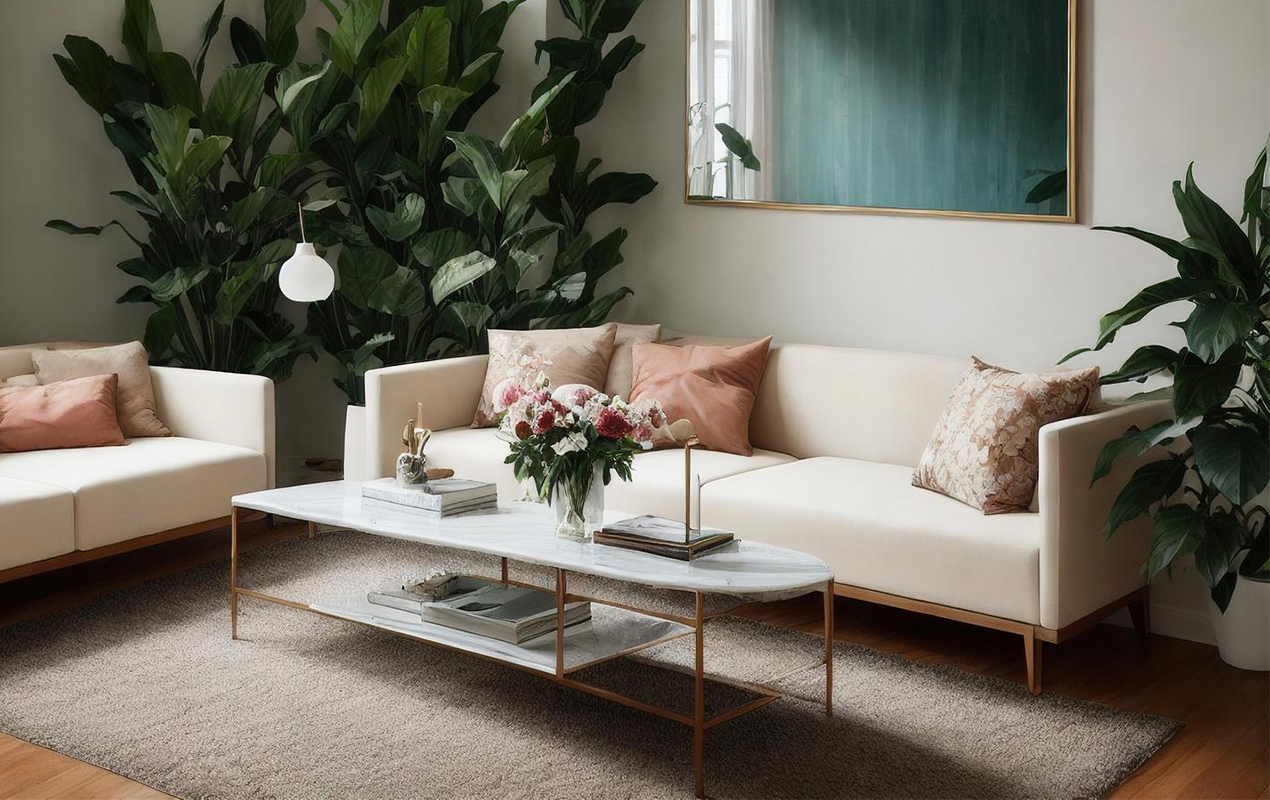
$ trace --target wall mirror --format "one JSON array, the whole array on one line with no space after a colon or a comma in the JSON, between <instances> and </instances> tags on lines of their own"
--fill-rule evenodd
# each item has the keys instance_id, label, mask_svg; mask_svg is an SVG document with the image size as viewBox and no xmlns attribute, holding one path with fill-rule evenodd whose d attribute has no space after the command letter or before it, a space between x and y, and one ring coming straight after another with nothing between
<instances>
[{"instance_id":1,"label":"wall mirror","mask_svg":"<svg viewBox=\"0 0 1270 800\"><path fill-rule=\"evenodd\" d=\"M688 0L687 202L1075 222L1075 0Z\"/></svg>"}]
</instances>

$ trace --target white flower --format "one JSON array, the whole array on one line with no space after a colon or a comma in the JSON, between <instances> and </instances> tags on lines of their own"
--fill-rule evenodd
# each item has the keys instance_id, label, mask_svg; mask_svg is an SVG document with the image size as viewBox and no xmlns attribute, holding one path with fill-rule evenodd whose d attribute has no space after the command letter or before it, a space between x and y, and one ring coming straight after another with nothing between
<instances>
[{"instance_id":1,"label":"white flower","mask_svg":"<svg viewBox=\"0 0 1270 800\"><path fill-rule=\"evenodd\" d=\"M571 452L579 452L584 451L587 447L587 439L584 434L577 432L573 432L568 434L563 438L552 446L553 451L558 455L562 456Z\"/></svg>"}]
</instances>

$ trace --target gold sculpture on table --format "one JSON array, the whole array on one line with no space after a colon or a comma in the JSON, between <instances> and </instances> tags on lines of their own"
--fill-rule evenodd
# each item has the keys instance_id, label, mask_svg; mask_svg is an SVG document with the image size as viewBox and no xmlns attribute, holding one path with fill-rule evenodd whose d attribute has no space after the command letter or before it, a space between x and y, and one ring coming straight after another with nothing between
<instances>
[{"instance_id":1,"label":"gold sculpture on table","mask_svg":"<svg viewBox=\"0 0 1270 800\"><path fill-rule=\"evenodd\" d=\"M399 455L396 464L396 483L401 488L423 489L429 480L454 476L453 470L429 468L424 449L432 434L431 430L422 426L423 404L418 402L416 418L408 420L403 430L402 441L407 450Z\"/></svg>"},{"instance_id":2,"label":"gold sculpture on table","mask_svg":"<svg viewBox=\"0 0 1270 800\"><path fill-rule=\"evenodd\" d=\"M700 445L700 440L691 421L687 419L680 419L670 425L669 432L675 442L682 444L684 452L685 477L684 503L685 513L684 528L685 544L690 544L694 530L691 523L692 491L693 474L691 468L691 452L693 448ZM698 533L701 525L701 512L699 486L698 488Z\"/></svg>"}]
</instances>

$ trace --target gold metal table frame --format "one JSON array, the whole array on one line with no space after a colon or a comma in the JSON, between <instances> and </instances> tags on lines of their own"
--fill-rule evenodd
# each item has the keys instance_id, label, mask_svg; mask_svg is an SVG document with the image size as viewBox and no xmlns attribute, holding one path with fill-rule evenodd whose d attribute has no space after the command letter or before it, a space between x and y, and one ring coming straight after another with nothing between
<instances>
[{"instance_id":1,"label":"gold metal table frame","mask_svg":"<svg viewBox=\"0 0 1270 800\"><path fill-rule=\"evenodd\" d=\"M569 593L567 587L567 570L556 568L557 619L554 675L498 658L384 628L377 629L442 649L462 653L550 679L562 686L589 694L683 724L693 729L695 793L697 798L705 798L704 763L705 731L760 708L784 696L770 689L713 678L714 682L760 695L754 699L707 717L705 713L704 624L715 615L705 615L702 591L695 591L695 615L690 618ZM693 714L689 715L583 682L571 676L580 671L689 634L695 637L695 652ZM687 626L689 631L675 634L571 667L565 667L565 645L564 606L572 602L589 602L616 607ZM231 637L238 641L238 602L240 597L251 598L343 621L366 624L316 609L306 603L274 596L241 587L238 582L239 532L240 507L234 506L231 512ZM827 716L833 714L833 675L834 583L831 578L824 587L824 629L825 707ZM485 577L509 585L538 589L543 588L508 579L508 558L501 559L502 574L499 578ZM309 539L316 535L316 523L307 521Z\"/></svg>"}]
</instances>

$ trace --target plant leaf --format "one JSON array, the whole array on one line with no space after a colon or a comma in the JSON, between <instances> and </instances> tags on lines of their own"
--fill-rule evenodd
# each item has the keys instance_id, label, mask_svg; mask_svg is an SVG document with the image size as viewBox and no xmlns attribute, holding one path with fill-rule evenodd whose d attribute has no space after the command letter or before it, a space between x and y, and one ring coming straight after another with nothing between
<instances>
[{"instance_id":1,"label":"plant leaf","mask_svg":"<svg viewBox=\"0 0 1270 800\"><path fill-rule=\"evenodd\" d=\"M1188 319L1180 325L1185 332L1189 349L1203 360L1212 363L1236 343L1241 342L1250 334L1257 322L1259 314L1256 307L1248 303L1209 298L1198 298L1194 309Z\"/></svg>"},{"instance_id":2,"label":"plant leaf","mask_svg":"<svg viewBox=\"0 0 1270 800\"><path fill-rule=\"evenodd\" d=\"M218 31L223 17L225 0L221 0L213 11L204 27L202 41L194 62L194 68L196 79L200 84L204 73L206 57L213 39Z\"/></svg>"},{"instance_id":3,"label":"plant leaf","mask_svg":"<svg viewBox=\"0 0 1270 800\"><path fill-rule=\"evenodd\" d=\"M1215 488L1234 505L1243 506L1259 494L1270 481L1270 444L1265 431L1244 423L1231 420L1213 423L1205 423L1196 428L1192 436L1196 468L1205 483Z\"/></svg>"},{"instance_id":4,"label":"plant leaf","mask_svg":"<svg viewBox=\"0 0 1270 800\"><path fill-rule=\"evenodd\" d=\"M201 114L203 105L201 91L190 64L179 54L169 52L151 53L150 58L151 71L163 95L165 103L169 106L181 106L190 110L196 115Z\"/></svg>"},{"instance_id":5,"label":"plant leaf","mask_svg":"<svg viewBox=\"0 0 1270 800\"><path fill-rule=\"evenodd\" d=\"M343 73L350 77L354 77L359 59L366 44L379 27L382 4L382 0L353 0L347 6L337 28L332 34L330 40L330 58Z\"/></svg>"},{"instance_id":6,"label":"plant leaf","mask_svg":"<svg viewBox=\"0 0 1270 800\"><path fill-rule=\"evenodd\" d=\"M1146 513L1153 504L1166 501L1179 488L1187 470L1185 462L1175 457L1144 464L1136 470L1114 501L1104 528L1105 535L1110 538L1121 525Z\"/></svg>"},{"instance_id":7,"label":"plant leaf","mask_svg":"<svg viewBox=\"0 0 1270 800\"><path fill-rule=\"evenodd\" d=\"M724 123L716 123L715 128L721 134L724 146L731 152L736 155L745 168L756 171L761 171L761 164L758 158L754 155L751 141L745 137L733 127Z\"/></svg>"},{"instance_id":8,"label":"plant leaf","mask_svg":"<svg viewBox=\"0 0 1270 800\"><path fill-rule=\"evenodd\" d=\"M1227 400L1237 384L1243 361L1242 346L1230 347L1215 363L1208 363L1193 353L1183 350L1174 375L1174 391L1173 402L1175 415L1180 419L1200 417L1211 409L1221 405Z\"/></svg>"},{"instance_id":9,"label":"plant leaf","mask_svg":"<svg viewBox=\"0 0 1270 800\"><path fill-rule=\"evenodd\" d=\"M433 302L439 304L446 298L477 280L495 268L498 264L494 259L479 251L474 251L465 255L454 258L442 265L433 278L431 284Z\"/></svg>"},{"instance_id":10,"label":"plant leaf","mask_svg":"<svg viewBox=\"0 0 1270 800\"><path fill-rule=\"evenodd\" d=\"M496 206L502 197L502 186L503 176L502 171L503 155L497 146L474 133L450 133L447 138L454 143L458 152L473 169L489 197Z\"/></svg>"},{"instance_id":11,"label":"plant leaf","mask_svg":"<svg viewBox=\"0 0 1270 800\"><path fill-rule=\"evenodd\" d=\"M1174 194L1177 207L1189 235L1196 240L1207 245L1204 249L1217 257L1219 266L1228 268L1227 279L1244 289L1246 299L1254 299L1259 295L1260 271L1256 255L1238 223L1217 204L1205 195L1193 181L1193 165L1187 171L1184 189L1180 183L1174 183Z\"/></svg>"},{"instance_id":12,"label":"plant leaf","mask_svg":"<svg viewBox=\"0 0 1270 800\"><path fill-rule=\"evenodd\" d=\"M356 130L356 143L361 144L370 135L405 73L407 62L405 57L387 59L368 71L360 87L359 108Z\"/></svg>"},{"instance_id":13,"label":"plant leaf","mask_svg":"<svg viewBox=\"0 0 1270 800\"><path fill-rule=\"evenodd\" d=\"M1103 375L1099 383L1106 385L1135 381L1141 382L1152 375L1162 371L1171 371L1179 358L1178 353L1162 345L1146 345L1135 350L1117 371Z\"/></svg>"},{"instance_id":14,"label":"plant leaf","mask_svg":"<svg viewBox=\"0 0 1270 800\"><path fill-rule=\"evenodd\" d=\"M415 234L421 226L425 209L424 198L417 194L409 194L400 200L392 213L374 206L367 206L366 211L367 216L376 229L389 241L403 241Z\"/></svg>"},{"instance_id":15,"label":"plant leaf","mask_svg":"<svg viewBox=\"0 0 1270 800\"><path fill-rule=\"evenodd\" d=\"M235 67L228 67L217 80L208 96L205 111L201 121L206 134L229 136L233 141L233 149L240 159L244 158L251 139L266 81L273 68L272 63L263 62Z\"/></svg>"},{"instance_id":16,"label":"plant leaf","mask_svg":"<svg viewBox=\"0 0 1270 800\"><path fill-rule=\"evenodd\" d=\"M296 27L303 17L306 9L306 0L264 0L265 23L265 39L267 52L274 64L283 67L290 65L295 57L299 43Z\"/></svg>"},{"instance_id":17,"label":"plant leaf","mask_svg":"<svg viewBox=\"0 0 1270 800\"><path fill-rule=\"evenodd\" d=\"M1144 572L1148 582L1171 565L1174 560L1194 552L1203 539L1206 528L1203 513L1186 505L1174 505L1160 508L1154 516L1153 537Z\"/></svg>"},{"instance_id":18,"label":"plant leaf","mask_svg":"<svg viewBox=\"0 0 1270 800\"><path fill-rule=\"evenodd\" d=\"M1208 516L1205 522L1205 535L1194 551L1195 565L1200 576L1210 588L1216 588L1231 570L1233 560L1243 547L1243 528L1235 518L1228 513L1219 513Z\"/></svg>"},{"instance_id":19,"label":"plant leaf","mask_svg":"<svg viewBox=\"0 0 1270 800\"><path fill-rule=\"evenodd\" d=\"M122 39L132 65L148 75L150 53L163 52L163 46L154 11L149 0L126 0L125 5L122 35Z\"/></svg>"},{"instance_id":20,"label":"plant leaf","mask_svg":"<svg viewBox=\"0 0 1270 800\"><path fill-rule=\"evenodd\" d=\"M1122 307L1101 317L1099 335L1092 350L1097 351L1112 342L1120 329L1143 319L1150 311L1165 305L1213 293L1226 287L1223 281L1177 277L1144 288ZM1064 361L1079 353L1088 351L1078 350L1065 357Z\"/></svg>"},{"instance_id":21,"label":"plant leaf","mask_svg":"<svg viewBox=\"0 0 1270 800\"><path fill-rule=\"evenodd\" d=\"M338 261L340 280L339 292L356 307L401 316L409 316L419 313L427 302L425 290L414 270L398 265L388 253L373 247L350 247L346 245L341 251Z\"/></svg>"}]
</instances>

